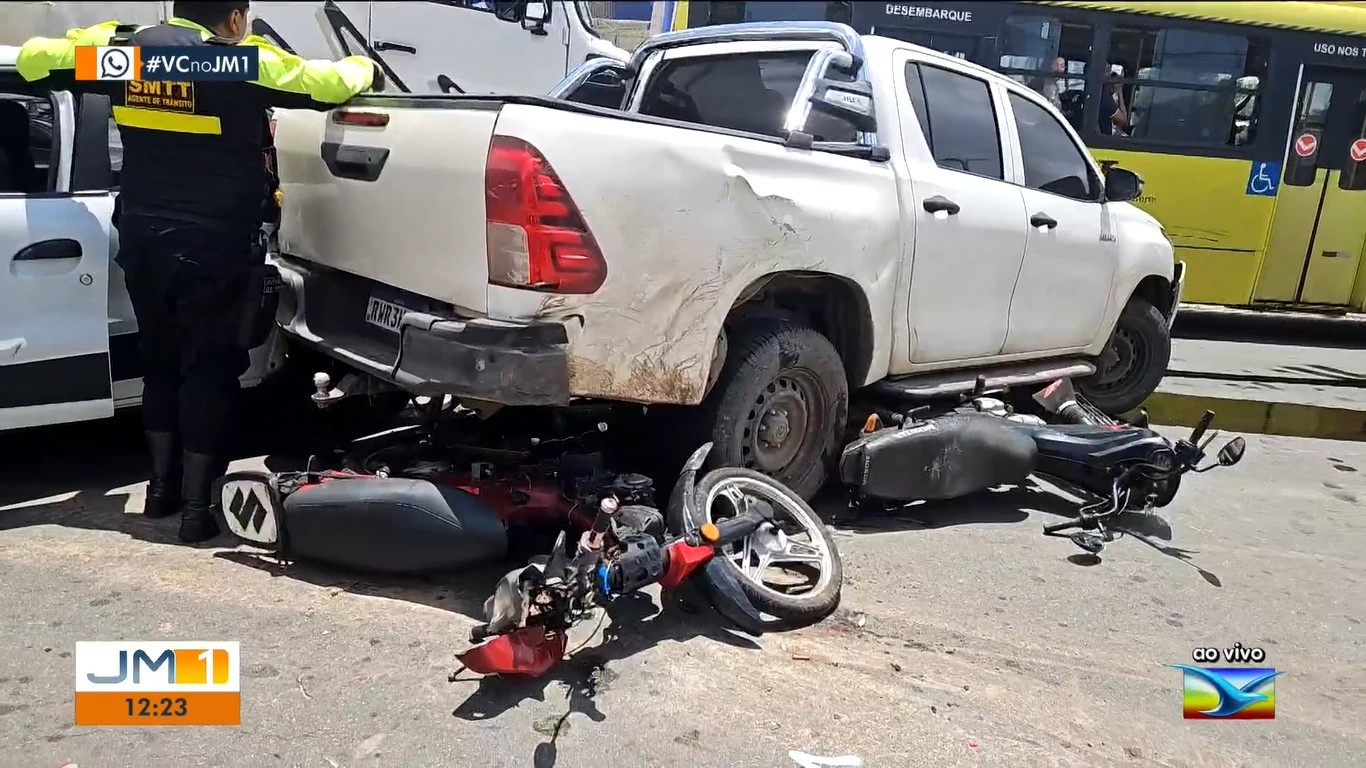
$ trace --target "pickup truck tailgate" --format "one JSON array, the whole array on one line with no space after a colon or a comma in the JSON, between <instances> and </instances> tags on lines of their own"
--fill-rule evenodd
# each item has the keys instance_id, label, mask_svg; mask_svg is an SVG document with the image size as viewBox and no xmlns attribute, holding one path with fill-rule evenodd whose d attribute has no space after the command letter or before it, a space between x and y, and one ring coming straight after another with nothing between
<instances>
[{"instance_id":1,"label":"pickup truck tailgate","mask_svg":"<svg viewBox=\"0 0 1366 768\"><path fill-rule=\"evenodd\" d=\"M328 113L299 110L277 110L276 142L284 202L279 246L284 254L354 274L451 305L475 316L487 311L487 278L484 167L500 104L490 101L463 106L431 104L433 108L412 107L414 100L404 100L401 108L387 109L377 104L345 107Z\"/></svg>"}]
</instances>

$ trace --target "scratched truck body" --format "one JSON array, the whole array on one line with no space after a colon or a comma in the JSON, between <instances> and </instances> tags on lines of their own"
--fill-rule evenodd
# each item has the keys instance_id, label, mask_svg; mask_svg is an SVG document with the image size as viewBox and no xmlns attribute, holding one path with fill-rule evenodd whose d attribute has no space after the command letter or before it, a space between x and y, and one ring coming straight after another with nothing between
<instances>
[{"instance_id":1,"label":"scratched truck body","mask_svg":"<svg viewBox=\"0 0 1366 768\"><path fill-rule=\"evenodd\" d=\"M1123 201L1142 190L1136 176L1111 170L1107 179L1048 102L1012 81L950 56L823 22L718 26L657 36L625 63L590 59L548 97L366 96L330 114L280 113L277 134L286 202L279 259L289 292L280 319L290 335L370 375L421 394L449 394L507 405L562 405L578 398L702 406L691 424L717 443L721 460L766 470L807 493L818 484L838 445L851 389L877 384L911 396L969 388L978 374L1016 382L1070 374L1112 406L1131 406L1151 392L1165 367L1181 272L1158 222ZM1112 382L1103 375L1126 358L1131 364Z\"/></svg>"}]
</instances>

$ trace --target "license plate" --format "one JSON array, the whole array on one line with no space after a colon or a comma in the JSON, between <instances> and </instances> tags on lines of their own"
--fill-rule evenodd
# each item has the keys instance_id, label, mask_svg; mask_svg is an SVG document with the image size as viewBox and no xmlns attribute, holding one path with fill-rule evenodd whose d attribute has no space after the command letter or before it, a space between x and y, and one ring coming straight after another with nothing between
<instances>
[{"instance_id":1,"label":"license plate","mask_svg":"<svg viewBox=\"0 0 1366 768\"><path fill-rule=\"evenodd\" d=\"M230 532L243 541L270 549L274 548L279 542L279 511L276 507L275 498L267 481L252 474L229 474L223 479L219 493L219 505Z\"/></svg>"},{"instance_id":2,"label":"license plate","mask_svg":"<svg viewBox=\"0 0 1366 768\"><path fill-rule=\"evenodd\" d=\"M407 310L399 305L371 296L368 301L365 322L392 332L398 332L401 321Z\"/></svg>"}]
</instances>

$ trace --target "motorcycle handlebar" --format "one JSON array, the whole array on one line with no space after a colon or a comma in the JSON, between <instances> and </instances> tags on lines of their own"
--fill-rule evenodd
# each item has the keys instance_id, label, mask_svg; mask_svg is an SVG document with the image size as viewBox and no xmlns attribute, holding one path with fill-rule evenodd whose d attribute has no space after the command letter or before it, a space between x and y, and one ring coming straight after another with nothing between
<instances>
[{"instance_id":1,"label":"motorcycle handlebar","mask_svg":"<svg viewBox=\"0 0 1366 768\"><path fill-rule=\"evenodd\" d=\"M1044 534L1050 534L1059 532L1077 526L1077 521L1065 521L1065 522L1044 526Z\"/></svg>"},{"instance_id":2,"label":"motorcycle handlebar","mask_svg":"<svg viewBox=\"0 0 1366 768\"><path fill-rule=\"evenodd\" d=\"M750 510L715 524L717 535L713 545L720 546L734 542L744 538L755 532L766 521L766 517L757 512Z\"/></svg>"},{"instance_id":3,"label":"motorcycle handlebar","mask_svg":"<svg viewBox=\"0 0 1366 768\"><path fill-rule=\"evenodd\" d=\"M1210 426L1215 415L1212 410L1206 410L1190 436L1189 441L1193 444L1198 445L1201 439Z\"/></svg>"}]
</instances>

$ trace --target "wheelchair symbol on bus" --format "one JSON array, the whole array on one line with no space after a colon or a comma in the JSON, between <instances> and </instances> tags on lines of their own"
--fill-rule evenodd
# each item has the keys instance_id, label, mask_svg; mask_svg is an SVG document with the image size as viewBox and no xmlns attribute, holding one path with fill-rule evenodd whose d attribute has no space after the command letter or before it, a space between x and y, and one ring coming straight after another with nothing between
<instances>
[{"instance_id":1,"label":"wheelchair symbol on bus","mask_svg":"<svg viewBox=\"0 0 1366 768\"><path fill-rule=\"evenodd\" d=\"M1245 194L1261 196L1276 196L1280 177L1280 164L1273 162L1261 162L1255 161L1251 163Z\"/></svg>"}]
</instances>

